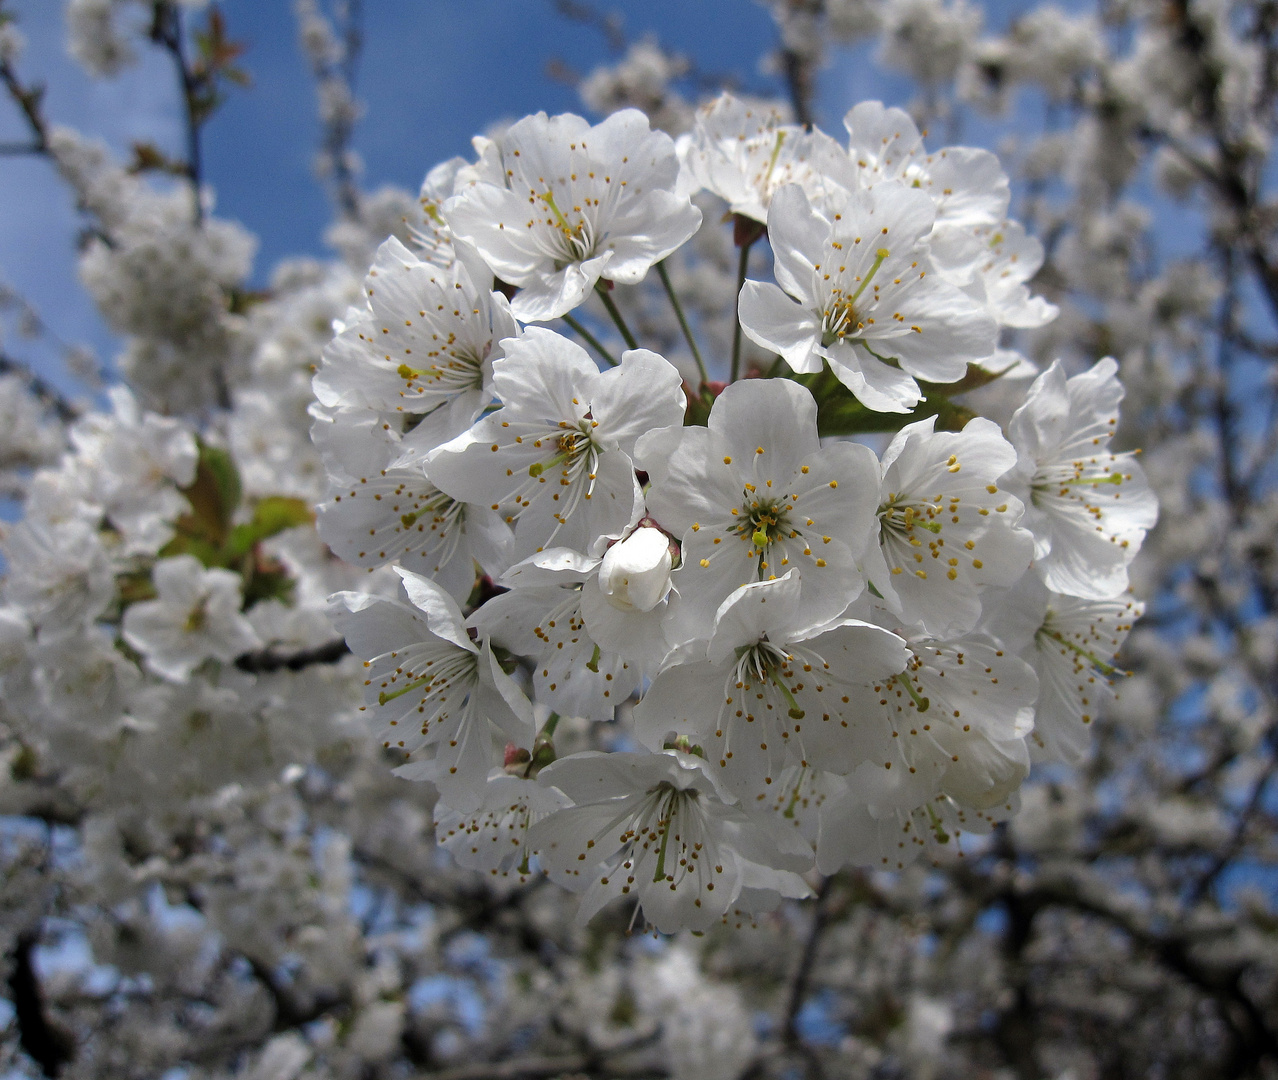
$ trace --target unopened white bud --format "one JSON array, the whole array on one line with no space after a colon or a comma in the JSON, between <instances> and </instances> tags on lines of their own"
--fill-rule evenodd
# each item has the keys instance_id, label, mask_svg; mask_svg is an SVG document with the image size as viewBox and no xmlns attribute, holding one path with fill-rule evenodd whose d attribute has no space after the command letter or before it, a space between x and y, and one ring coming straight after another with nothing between
<instances>
[{"instance_id":1,"label":"unopened white bud","mask_svg":"<svg viewBox=\"0 0 1278 1080\"><path fill-rule=\"evenodd\" d=\"M666 596L670 585L670 575L673 563L670 540L660 529L642 526L625 539L609 548L603 558L599 573L600 588L613 606L624 611L650 611Z\"/></svg>"}]
</instances>

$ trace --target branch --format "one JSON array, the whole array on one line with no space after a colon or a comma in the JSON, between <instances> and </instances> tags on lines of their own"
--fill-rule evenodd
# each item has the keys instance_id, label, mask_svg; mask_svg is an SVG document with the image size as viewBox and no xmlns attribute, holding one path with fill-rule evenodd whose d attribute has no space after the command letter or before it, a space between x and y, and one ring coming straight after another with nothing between
<instances>
[{"instance_id":1,"label":"branch","mask_svg":"<svg viewBox=\"0 0 1278 1080\"><path fill-rule=\"evenodd\" d=\"M24 87L9 61L0 61L0 77L11 99L17 104L25 119L32 135L32 142L28 144L6 144L5 154L26 153L45 155L49 153L48 125L41 108L44 91L44 86Z\"/></svg>"},{"instance_id":2,"label":"branch","mask_svg":"<svg viewBox=\"0 0 1278 1080\"><path fill-rule=\"evenodd\" d=\"M1263 173L1258 172L1255 182L1249 180L1246 166L1254 153L1243 139L1234 139L1226 126L1231 107L1221 101L1225 90L1222 66L1217 59L1211 35L1217 31L1190 5L1189 0L1173 0L1169 7L1181 48L1197 61L1198 110L1213 142L1218 164L1210 166L1207 176L1221 199L1233 213L1236 238L1268 300L1272 316L1278 322L1278 267L1266 251L1264 223L1257 212L1260 202L1258 186ZM1189 163L1201 171L1201 165L1188 155ZM1168 142L1184 155L1176 143Z\"/></svg>"},{"instance_id":3,"label":"branch","mask_svg":"<svg viewBox=\"0 0 1278 1080\"><path fill-rule=\"evenodd\" d=\"M29 390L41 403L54 412L62 422L72 422L81 416L81 408L63 396L56 388L29 369L25 364L0 352L0 374L14 374L25 382Z\"/></svg>"},{"instance_id":4,"label":"branch","mask_svg":"<svg viewBox=\"0 0 1278 1080\"><path fill-rule=\"evenodd\" d=\"M318 86L331 81L339 82L345 90L348 108L327 104L327 115L321 107L321 115L324 125L320 146L324 166L332 179L335 200L343 216L353 220L359 216L361 199L350 151L357 115L354 90L363 46L363 0L347 0L339 6L343 20L340 35L334 35L331 25L314 0L299 0L296 6L299 21L309 17L323 22L325 36L341 52L337 60L328 59L322 50L310 50L311 69ZM319 95L322 105L326 99L321 89Z\"/></svg>"},{"instance_id":5,"label":"branch","mask_svg":"<svg viewBox=\"0 0 1278 1080\"><path fill-rule=\"evenodd\" d=\"M594 5L580 0L553 0L556 12L564 19L597 29L603 36L609 48L615 53L620 54L625 52L627 43L622 16L616 10L604 14L597 10Z\"/></svg>"},{"instance_id":6,"label":"branch","mask_svg":"<svg viewBox=\"0 0 1278 1080\"><path fill-rule=\"evenodd\" d=\"M826 877L821 882L816 891L811 921L799 961L791 982L783 1028L784 1043L803 1057L808 1073L820 1080L824 1075L824 1070L815 1052L805 1044L797 1027L798 1017L807 998L811 978L821 939L831 920L829 905L832 877Z\"/></svg>"},{"instance_id":7,"label":"branch","mask_svg":"<svg viewBox=\"0 0 1278 1080\"><path fill-rule=\"evenodd\" d=\"M282 987L277 983L272 972L267 965L247 953L239 953L248 964L255 978L269 994L275 1007L275 1015L271 1029L277 1033L304 1026L317 1020L338 1005L343 1004L346 999L339 995L319 994L305 1009Z\"/></svg>"},{"instance_id":8,"label":"branch","mask_svg":"<svg viewBox=\"0 0 1278 1080\"><path fill-rule=\"evenodd\" d=\"M44 1076L54 1078L60 1075L63 1067L73 1059L75 1047L70 1038L51 1023L46 1014L42 992L31 957L38 942L38 930L28 928L17 935L13 955L13 969L7 982L14 1006L21 1047L40 1067Z\"/></svg>"},{"instance_id":9,"label":"branch","mask_svg":"<svg viewBox=\"0 0 1278 1080\"><path fill-rule=\"evenodd\" d=\"M1261 341L1253 337L1241 328L1234 327L1230 331L1231 340L1242 350L1253 355L1270 359L1278 359L1278 342L1269 342Z\"/></svg>"},{"instance_id":10,"label":"branch","mask_svg":"<svg viewBox=\"0 0 1278 1080\"><path fill-rule=\"evenodd\" d=\"M796 1028L797 1018L806 998L813 968L821 938L829 922L829 914L827 902L832 878L826 877L816 891L812 917L800 959L792 978L783 1028L786 1041L796 1045L802 1040Z\"/></svg>"},{"instance_id":11,"label":"branch","mask_svg":"<svg viewBox=\"0 0 1278 1080\"><path fill-rule=\"evenodd\" d=\"M1158 932L1140 923L1134 915L1110 906L1098 895L1084 895L1074 881L1039 881L1024 887L1009 886L1005 895L1014 895L1029 913L1050 905L1062 907L1100 918L1125 934L1136 944L1147 950L1163 967L1179 975L1200 991L1222 1004L1236 1007L1247 1020L1244 1027L1230 1008L1221 1008L1222 1018L1253 1060L1278 1061L1278 1036L1254 1001L1242 990L1241 979L1247 965L1238 965L1229 973L1215 973L1192 956L1192 942L1185 934L1174 931Z\"/></svg>"},{"instance_id":12,"label":"branch","mask_svg":"<svg viewBox=\"0 0 1278 1080\"><path fill-rule=\"evenodd\" d=\"M529 1080L540 1077L555 1077L568 1073L580 1073L588 1067L589 1059L583 1054L554 1056L532 1056L500 1063L476 1063L427 1074L430 1080Z\"/></svg>"},{"instance_id":13,"label":"branch","mask_svg":"<svg viewBox=\"0 0 1278 1080\"><path fill-rule=\"evenodd\" d=\"M200 139L201 120L199 102L200 88L199 81L187 60L180 8L169 0L156 0L150 34L152 40L170 54L174 64L185 112L186 156L183 172L193 186L193 219L198 224L203 221L203 209L200 191L202 184L202 153Z\"/></svg>"},{"instance_id":14,"label":"branch","mask_svg":"<svg viewBox=\"0 0 1278 1080\"><path fill-rule=\"evenodd\" d=\"M498 1063L475 1063L420 1075L416 1080L534 1080L553 1077L598 1074L602 1073L610 1080L627 1080L631 1078L659 1078L669 1075L667 1070L649 1065L626 1067L605 1064L604 1055L582 1054L543 1056L539 1055L513 1059Z\"/></svg>"},{"instance_id":15,"label":"branch","mask_svg":"<svg viewBox=\"0 0 1278 1080\"><path fill-rule=\"evenodd\" d=\"M1243 851L1247 832L1253 820L1262 807L1263 797L1270 782L1278 771L1278 757L1271 757L1270 761L1257 779L1247 803L1240 813L1229 841L1217 854L1207 869L1194 884L1190 891L1189 904L1194 904L1202 900L1231 861Z\"/></svg>"},{"instance_id":16,"label":"branch","mask_svg":"<svg viewBox=\"0 0 1278 1080\"><path fill-rule=\"evenodd\" d=\"M779 56L783 74L788 90L796 122L810 130L815 124L813 105L815 96L816 56L810 51L799 48L788 37L786 23L789 19L817 22L825 12L824 0L773 0L773 13L782 33L782 46Z\"/></svg>"},{"instance_id":17,"label":"branch","mask_svg":"<svg viewBox=\"0 0 1278 1080\"><path fill-rule=\"evenodd\" d=\"M285 669L296 672L312 666L338 663L351 651L344 640L338 639L311 648L289 653L280 653L271 648L241 655L235 659L234 664L237 669L252 674L269 674Z\"/></svg>"}]
</instances>

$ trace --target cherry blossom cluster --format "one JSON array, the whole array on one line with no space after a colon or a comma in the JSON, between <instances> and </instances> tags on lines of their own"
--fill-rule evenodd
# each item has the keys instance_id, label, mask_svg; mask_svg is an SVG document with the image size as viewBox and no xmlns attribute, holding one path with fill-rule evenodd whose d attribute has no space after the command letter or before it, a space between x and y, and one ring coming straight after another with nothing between
<instances>
[{"instance_id":1,"label":"cherry blossom cluster","mask_svg":"<svg viewBox=\"0 0 1278 1080\"><path fill-rule=\"evenodd\" d=\"M527 117L427 176L414 241L386 240L367 275L364 305L347 312L315 378L314 437L330 479L319 533L343 559L376 572L369 591L334 594L333 619L364 666L365 709L403 776L437 786L436 836L462 866L523 877L539 868L582 897L583 919L621 896L661 932L747 917L809 892L804 872L858 865L895 867L1010 815L1033 760L1077 762L1087 749L1087 726L1113 696L1114 657L1142 605L1128 594L1128 568L1158 510L1135 455L1110 449L1122 391L1112 359L1070 378L1059 361L1032 379L1005 427L975 414L963 394L997 379L1022 388L1036 369L1001 343L1008 329L1044 326L1056 310L1028 289L1044 252L1008 214L1009 184L994 154L958 146L930 152L905 112L865 102L846 114L847 143L726 95L702 109L677 143L629 108L594 126L573 115ZM726 203L745 272L749 247L767 237L773 280L742 280L737 305L740 331L774 360L740 374L739 354L705 365L663 263L701 231L724 227L700 210L711 196ZM695 374L638 345L616 300L654 274L666 289L699 367ZM564 716L595 722L590 748L558 755L553 737ZM610 318L627 347L615 358L599 317Z\"/></svg>"}]
</instances>

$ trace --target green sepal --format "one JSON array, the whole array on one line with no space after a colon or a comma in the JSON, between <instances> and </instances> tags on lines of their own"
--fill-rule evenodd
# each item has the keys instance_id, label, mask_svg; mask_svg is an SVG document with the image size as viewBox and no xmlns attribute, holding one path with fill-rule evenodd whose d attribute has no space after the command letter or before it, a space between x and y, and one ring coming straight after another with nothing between
<instances>
[{"instance_id":1,"label":"green sepal","mask_svg":"<svg viewBox=\"0 0 1278 1080\"><path fill-rule=\"evenodd\" d=\"M959 431L978 414L965 406L953 402L950 397L986 385L999 377L999 373L993 373L969 364L968 373L961 380L949 384L919 383L924 396L911 413L884 413L870 409L857 400L848 389L841 384L828 367L817 373L791 376L794 380L808 388L816 399L818 406L818 431L821 436L851 435L873 433L896 433L908 424L933 416L937 417L936 430Z\"/></svg>"}]
</instances>

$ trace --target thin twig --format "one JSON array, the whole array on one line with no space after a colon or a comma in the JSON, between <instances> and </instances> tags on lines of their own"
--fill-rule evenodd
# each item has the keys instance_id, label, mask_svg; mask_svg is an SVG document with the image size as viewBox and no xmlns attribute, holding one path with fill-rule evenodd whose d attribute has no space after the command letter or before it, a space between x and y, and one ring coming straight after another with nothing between
<instances>
[{"instance_id":1,"label":"thin twig","mask_svg":"<svg viewBox=\"0 0 1278 1080\"><path fill-rule=\"evenodd\" d=\"M321 147L325 167L331 178L334 199L341 214L348 219L357 219L360 213L361 196L350 152L355 126L355 89L363 45L363 0L346 0L337 6L342 22L338 37L340 41L340 58L334 63L326 62L322 56L312 55L312 72L318 85L335 80L343 85L351 107L350 111L339 108L332 109L325 121ZM299 17L311 11L316 19L328 20L312 0L298 5Z\"/></svg>"},{"instance_id":2,"label":"thin twig","mask_svg":"<svg viewBox=\"0 0 1278 1080\"><path fill-rule=\"evenodd\" d=\"M803 1053L810 1071L818 1076L822 1074L820 1063L806 1046L798 1029L798 1017L807 999L813 970L822 937L831 920L828 902L831 891L832 878L828 877L822 880L816 891L811 920L800 958L791 981L783 1027L784 1042L793 1049Z\"/></svg>"},{"instance_id":3,"label":"thin twig","mask_svg":"<svg viewBox=\"0 0 1278 1080\"><path fill-rule=\"evenodd\" d=\"M598 353L603 360L611 366L616 367L618 362L604 346L577 320L569 314L564 314L561 319Z\"/></svg>"},{"instance_id":4,"label":"thin twig","mask_svg":"<svg viewBox=\"0 0 1278 1080\"><path fill-rule=\"evenodd\" d=\"M22 147L7 153L30 153L46 155L50 152L48 125L41 108L45 87L37 85L29 87L24 86L9 61L0 61L0 77L11 99L17 104L25 119L32 136L31 144L6 144L12 147Z\"/></svg>"},{"instance_id":5,"label":"thin twig","mask_svg":"<svg viewBox=\"0 0 1278 1080\"><path fill-rule=\"evenodd\" d=\"M199 83L187 60L184 33L180 8L169 0L157 0L153 12L151 39L169 53L173 61L185 115L186 158L184 172L192 187L192 217L197 225L203 222L203 208L201 195L202 179L202 151L200 137L201 122L198 103Z\"/></svg>"},{"instance_id":6,"label":"thin twig","mask_svg":"<svg viewBox=\"0 0 1278 1080\"><path fill-rule=\"evenodd\" d=\"M815 122L813 107L815 95L815 66L812 56L783 43L780 55L781 66L797 123L811 130ZM824 13L824 0L783 0L784 6L777 16L778 22L788 18L818 20Z\"/></svg>"},{"instance_id":7,"label":"thin twig","mask_svg":"<svg viewBox=\"0 0 1278 1080\"><path fill-rule=\"evenodd\" d=\"M596 287L596 291L629 348L634 349L638 348L637 340L626 324L622 315L609 293L607 286L600 282Z\"/></svg>"},{"instance_id":8,"label":"thin twig","mask_svg":"<svg viewBox=\"0 0 1278 1080\"><path fill-rule=\"evenodd\" d=\"M23 380L34 397L51 410L62 422L71 422L79 418L82 413L82 409L66 398L51 384L36 374L23 363L0 352L0 374L13 374Z\"/></svg>"},{"instance_id":9,"label":"thin twig","mask_svg":"<svg viewBox=\"0 0 1278 1080\"><path fill-rule=\"evenodd\" d=\"M740 362L742 339L742 330L739 313L739 298L748 272L749 252L753 241L741 244L739 258L736 290L734 296L734 312L735 318L734 325L730 379L731 383L737 381L740 373Z\"/></svg>"},{"instance_id":10,"label":"thin twig","mask_svg":"<svg viewBox=\"0 0 1278 1080\"><path fill-rule=\"evenodd\" d=\"M1226 868L1242 851L1246 841L1246 835L1257 813L1261 810L1265 793L1278 770L1278 757L1271 757L1265 769L1257 779L1247 803L1240 812L1230 839L1220 850L1207 868L1190 889L1189 904L1195 904L1204 899Z\"/></svg>"},{"instance_id":11,"label":"thin twig","mask_svg":"<svg viewBox=\"0 0 1278 1080\"><path fill-rule=\"evenodd\" d=\"M582 0L553 0L556 12L565 19L594 28L602 34L609 48L618 55L626 51L627 40L621 15L615 11L604 14L598 11L593 5Z\"/></svg>"},{"instance_id":12,"label":"thin twig","mask_svg":"<svg viewBox=\"0 0 1278 1080\"><path fill-rule=\"evenodd\" d=\"M680 303L671 283L664 260L657 263L657 268L660 279L675 312L683 333L692 353L699 372L701 384L704 386L709 380L706 367Z\"/></svg>"}]
</instances>

